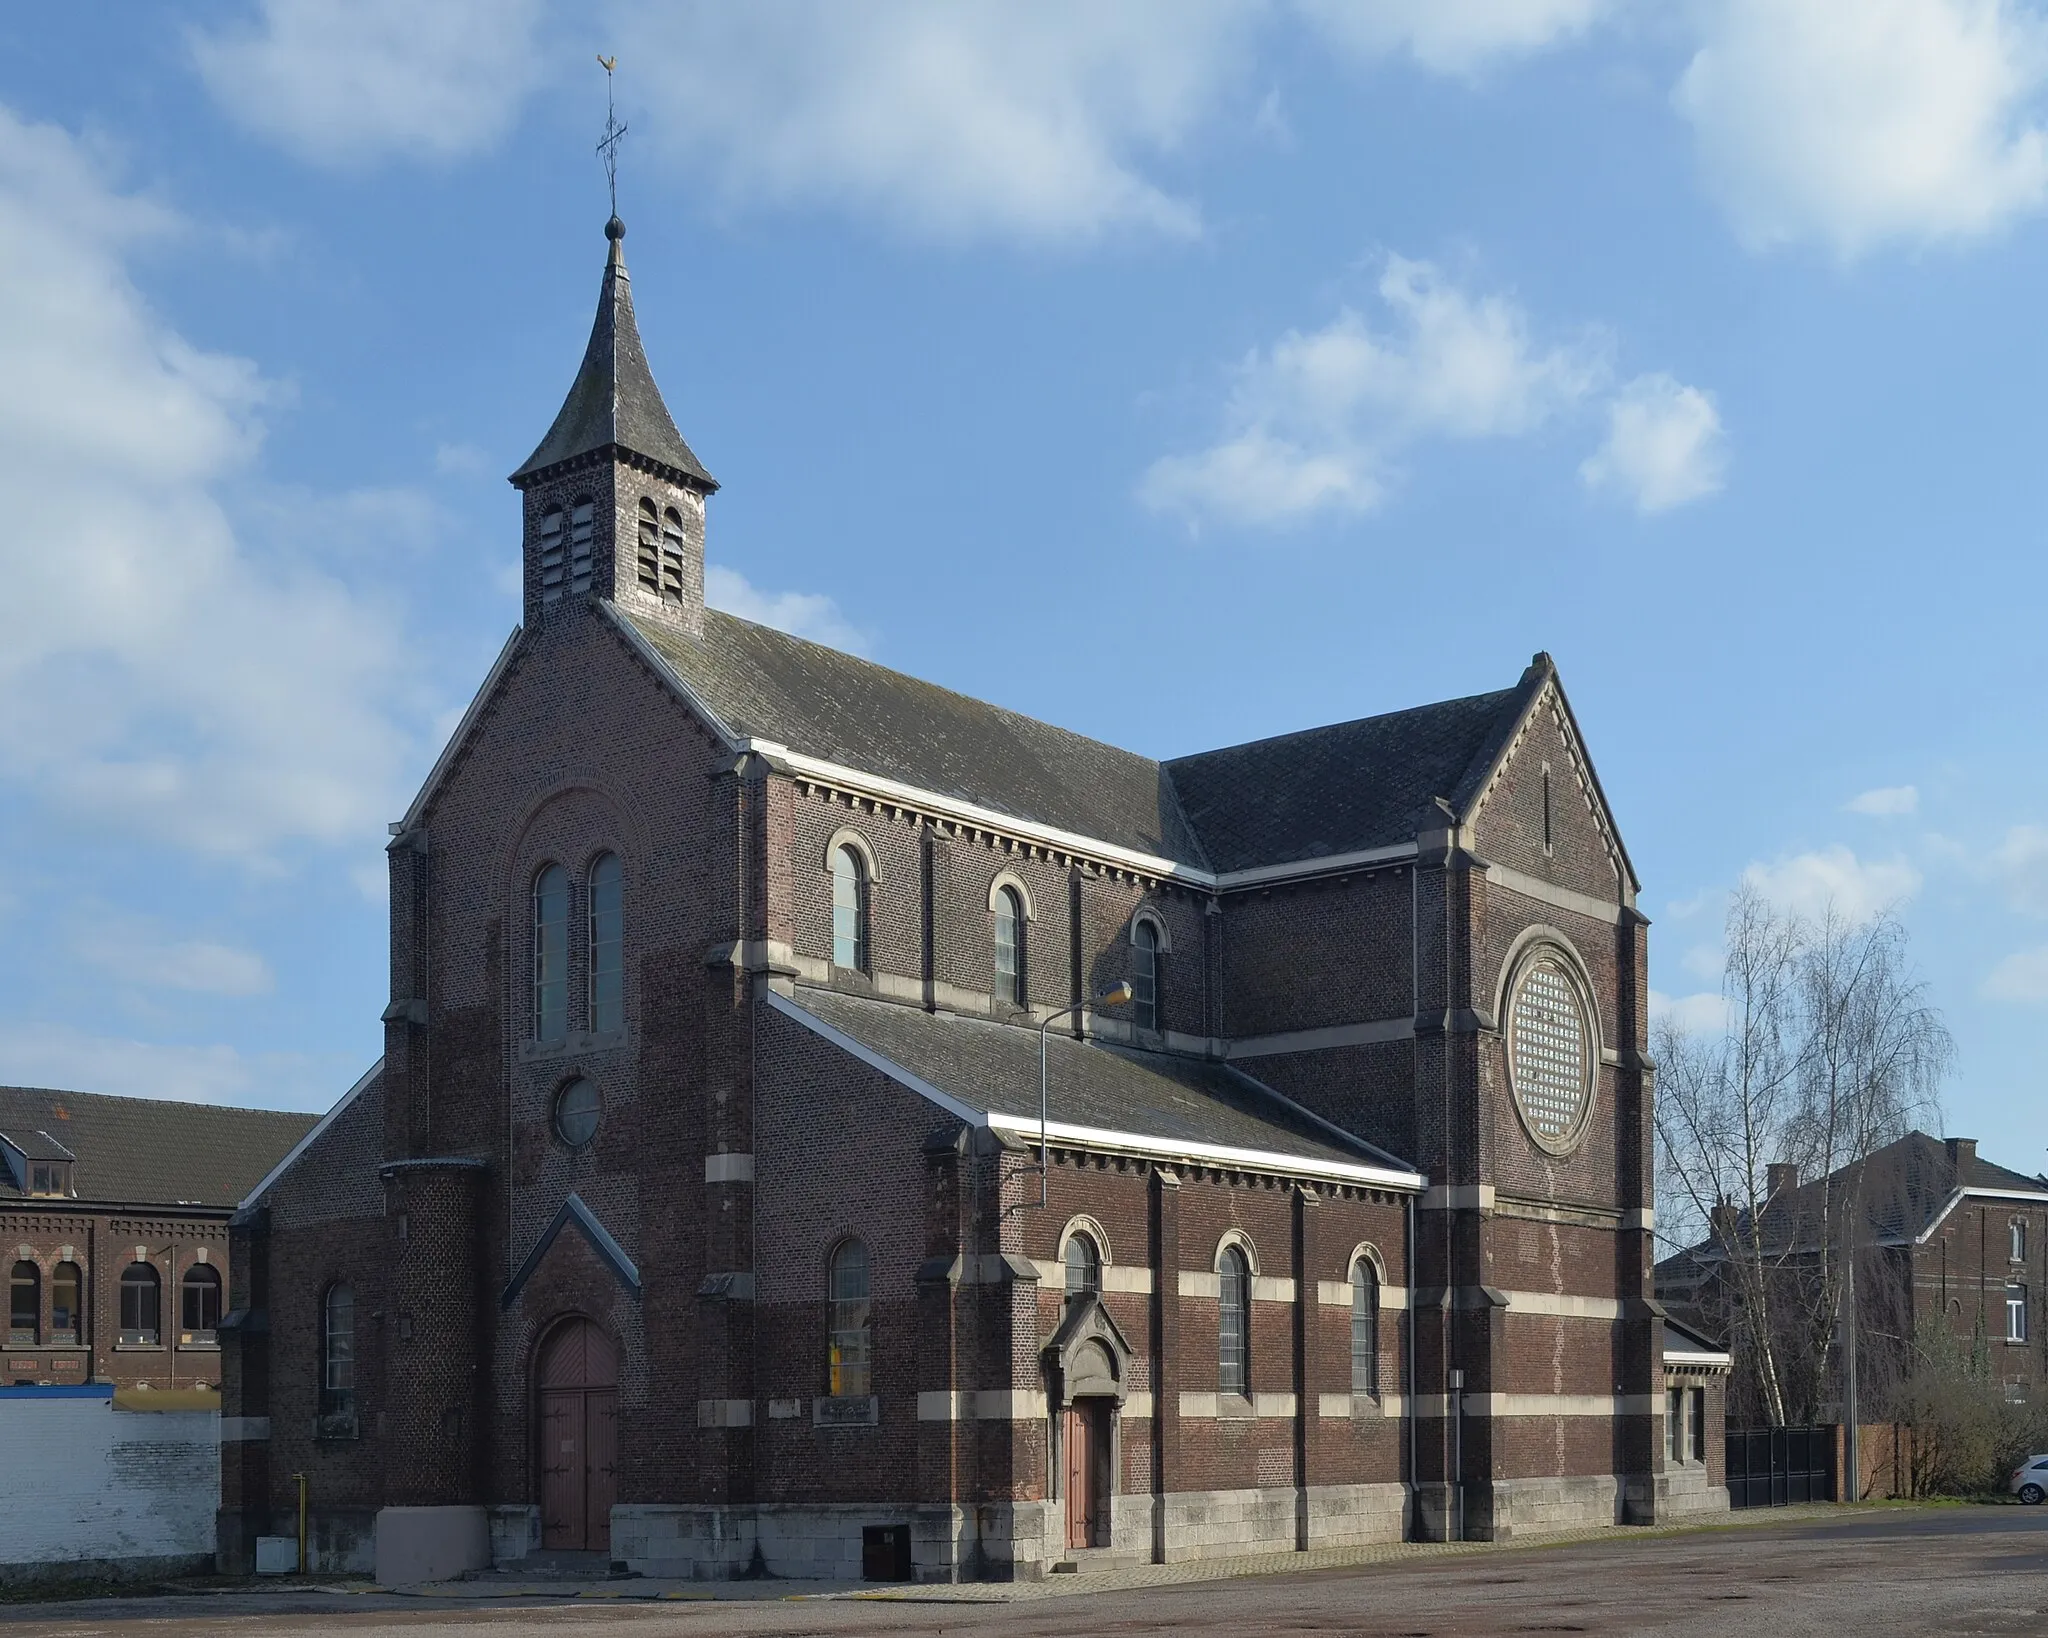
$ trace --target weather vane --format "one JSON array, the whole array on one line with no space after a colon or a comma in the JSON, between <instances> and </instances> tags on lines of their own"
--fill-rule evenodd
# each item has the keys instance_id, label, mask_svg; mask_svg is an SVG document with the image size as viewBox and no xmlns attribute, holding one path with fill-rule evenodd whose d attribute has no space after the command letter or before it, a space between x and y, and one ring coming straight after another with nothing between
<instances>
[{"instance_id":1,"label":"weather vane","mask_svg":"<svg viewBox=\"0 0 2048 1638\"><path fill-rule=\"evenodd\" d=\"M629 128L616 119L613 91L616 56L607 57L599 54L598 60L607 74L607 120L603 137L597 145L596 152L605 165L610 196L612 217L617 218L617 147Z\"/></svg>"}]
</instances>

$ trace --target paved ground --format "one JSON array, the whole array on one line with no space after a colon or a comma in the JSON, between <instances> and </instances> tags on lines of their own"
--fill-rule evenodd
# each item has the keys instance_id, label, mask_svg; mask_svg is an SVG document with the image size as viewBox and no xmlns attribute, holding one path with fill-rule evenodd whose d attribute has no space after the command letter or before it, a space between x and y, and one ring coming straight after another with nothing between
<instances>
[{"instance_id":1,"label":"paved ground","mask_svg":"<svg viewBox=\"0 0 2048 1638\"><path fill-rule=\"evenodd\" d=\"M1203 1633L1225 1638L1334 1634L1371 1638L1481 1638L1534 1633L1762 1638L1885 1638L1903 1634L2048 1635L2048 1509L1952 1507L1830 1514L1723 1529L1446 1553L1413 1550L1371 1565L1173 1584L1019 1591L1006 1601L946 1599L925 1588L910 1596L792 1596L788 1583L740 1601L408 1598L373 1592L272 1591L0 1608L6 1637L263 1638L283 1634L477 1629L477 1638L708 1638L714 1635L939 1634L1013 1635Z\"/></svg>"}]
</instances>

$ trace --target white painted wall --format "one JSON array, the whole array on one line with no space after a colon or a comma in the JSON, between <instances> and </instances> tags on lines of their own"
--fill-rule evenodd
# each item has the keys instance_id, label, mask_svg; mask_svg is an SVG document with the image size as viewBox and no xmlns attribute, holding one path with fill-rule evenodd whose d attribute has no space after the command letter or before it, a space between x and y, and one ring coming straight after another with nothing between
<instances>
[{"instance_id":1,"label":"white painted wall","mask_svg":"<svg viewBox=\"0 0 2048 1638\"><path fill-rule=\"evenodd\" d=\"M7 1482L0 1486L0 1569L208 1557L214 1552L219 1486L219 1417L217 1411L116 1411L108 1389L15 1389L0 1391L0 1451L6 1452Z\"/></svg>"}]
</instances>

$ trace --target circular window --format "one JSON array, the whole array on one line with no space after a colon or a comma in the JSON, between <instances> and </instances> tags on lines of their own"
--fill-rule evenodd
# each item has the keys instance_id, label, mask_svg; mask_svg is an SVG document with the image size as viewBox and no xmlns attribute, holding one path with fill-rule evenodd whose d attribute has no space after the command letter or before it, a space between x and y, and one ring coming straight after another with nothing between
<instances>
[{"instance_id":1,"label":"circular window","mask_svg":"<svg viewBox=\"0 0 2048 1638\"><path fill-rule=\"evenodd\" d=\"M1509 1008L1509 1072L1516 1105L1524 1124L1538 1145L1555 1154L1575 1146L1588 1113L1592 1090L1593 1044L1587 1006L1576 976L1556 954L1542 952L1526 963L1517 978Z\"/></svg>"},{"instance_id":2,"label":"circular window","mask_svg":"<svg viewBox=\"0 0 2048 1638\"><path fill-rule=\"evenodd\" d=\"M593 1084L584 1079L576 1079L562 1088L555 1100L553 1122L557 1136L570 1148L581 1148L590 1142L599 1125L600 1103L597 1091Z\"/></svg>"}]
</instances>

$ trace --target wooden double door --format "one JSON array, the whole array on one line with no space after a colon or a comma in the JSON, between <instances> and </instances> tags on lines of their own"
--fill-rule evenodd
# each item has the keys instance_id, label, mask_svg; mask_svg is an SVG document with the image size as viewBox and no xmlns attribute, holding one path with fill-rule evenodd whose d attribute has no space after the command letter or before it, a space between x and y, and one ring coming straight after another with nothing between
<instances>
[{"instance_id":1,"label":"wooden double door","mask_svg":"<svg viewBox=\"0 0 2048 1638\"><path fill-rule=\"evenodd\" d=\"M1067 1547L1083 1550L1111 1545L1112 1447L1111 1400L1099 1398L1079 1398L1063 1414L1062 1436Z\"/></svg>"},{"instance_id":2,"label":"wooden double door","mask_svg":"<svg viewBox=\"0 0 2048 1638\"><path fill-rule=\"evenodd\" d=\"M617 1354L611 1340L593 1323L576 1318L558 1327L544 1343L537 1373L538 1454L541 1477L542 1546L547 1549L610 1551L609 1514L616 1500Z\"/></svg>"}]
</instances>

